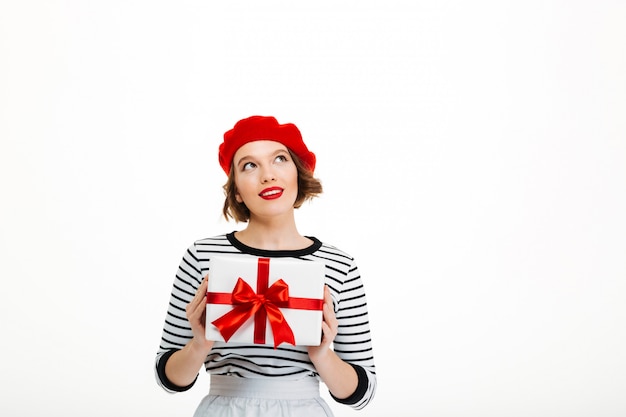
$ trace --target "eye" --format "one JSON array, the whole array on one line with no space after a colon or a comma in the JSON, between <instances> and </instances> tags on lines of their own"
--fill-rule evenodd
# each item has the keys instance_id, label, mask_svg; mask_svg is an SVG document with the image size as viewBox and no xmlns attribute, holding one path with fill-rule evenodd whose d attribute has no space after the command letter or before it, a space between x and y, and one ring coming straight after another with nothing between
<instances>
[{"instance_id":1,"label":"eye","mask_svg":"<svg viewBox=\"0 0 626 417\"><path fill-rule=\"evenodd\" d=\"M244 171L252 169L256 167L256 166L257 165L252 162L247 162L242 165L241 170Z\"/></svg>"},{"instance_id":2,"label":"eye","mask_svg":"<svg viewBox=\"0 0 626 417\"><path fill-rule=\"evenodd\" d=\"M276 155L275 162L287 162L288 160L287 156L283 154L281 154L277 156Z\"/></svg>"}]
</instances>

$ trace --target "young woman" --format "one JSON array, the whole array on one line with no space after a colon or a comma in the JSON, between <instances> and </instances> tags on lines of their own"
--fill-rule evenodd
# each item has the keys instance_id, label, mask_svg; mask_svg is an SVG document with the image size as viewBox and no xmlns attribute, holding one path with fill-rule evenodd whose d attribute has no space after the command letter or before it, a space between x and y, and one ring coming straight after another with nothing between
<instances>
[{"instance_id":1,"label":"young woman","mask_svg":"<svg viewBox=\"0 0 626 417\"><path fill-rule=\"evenodd\" d=\"M324 382L334 400L356 409L364 408L374 396L376 379L365 294L359 271L352 257L335 247L323 243L315 237L301 235L296 227L294 210L323 191L321 184L313 175L317 158L307 148L297 127L292 124L279 124L274 117L254 116L241 120L225 134L219 149L219 163L228 176L224 189L226 197L223 211L224 217L248 224L243 230L196 241L189 247L184 255L175 278L156 362L156 374L159 385L169 392L185 391L192 387L202 366L211 377L209 394L204 398L194 416L332 416L332 412L319 394L319 380ZM317 346L294 346L283 343L276 350L273 346L237 344L206 340L205 331L206 295L212 256L225 255L234 256L300 259L304 262L313 260L325 263L325 284L321 344Z\"/></svg>"}]
</instances>

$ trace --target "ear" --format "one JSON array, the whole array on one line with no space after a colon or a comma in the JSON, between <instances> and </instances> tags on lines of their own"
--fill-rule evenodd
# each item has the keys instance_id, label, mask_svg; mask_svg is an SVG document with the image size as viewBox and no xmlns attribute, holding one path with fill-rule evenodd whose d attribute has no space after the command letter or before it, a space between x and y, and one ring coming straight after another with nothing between
<instances>
[{"instance_id":1,"label":"ear","mask_svg":"<svg viewBox=\"0 0 626 417\"><path fill-rule=\"evenodd\" d=\"M235 192L235 198L237 202L241 204L242 202L243 204L243 200L238 192Z\"/></svg>"}]
</instances>

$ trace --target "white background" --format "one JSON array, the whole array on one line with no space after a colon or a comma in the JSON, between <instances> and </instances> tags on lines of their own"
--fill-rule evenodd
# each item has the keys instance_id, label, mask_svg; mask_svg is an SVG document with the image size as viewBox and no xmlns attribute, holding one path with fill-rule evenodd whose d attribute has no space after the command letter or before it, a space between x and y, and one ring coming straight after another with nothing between
<instances>
[{"instance_id":1,"label":"white background","mask_svg":"<svg viewBox=\"0 0 626 417\"><path fill-rule=\"evenodd\" d=\"M368 295L379 383L376 399L360 413L332 403L337 416L626 416L626 167L626 4L622 1L344 1L278 2L3 0L0 7L0 131L1 389L1 416L190 416L209 385L205 374L190 392L170 396L155 385L153 366L172 281L183 251L195 240L243 227L220 219L224 177L215 156L223 133L241 118L259 113L297 124L319 161L317 172L326 192L298 212L300 230L346 250L358 260Z\"/></svg>"}]
</instances>

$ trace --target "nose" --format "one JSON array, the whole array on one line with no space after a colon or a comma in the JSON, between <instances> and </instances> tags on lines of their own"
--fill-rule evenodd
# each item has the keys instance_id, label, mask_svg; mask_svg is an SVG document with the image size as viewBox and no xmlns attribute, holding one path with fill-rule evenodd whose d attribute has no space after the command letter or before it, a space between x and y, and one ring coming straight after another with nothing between
<instances>
[{"instance_id":1,"label":"nose","mask_svg":"<svg viewBox=\"0 0 626 417\"><path fill-rule=\"evenodd\" d=\"M275 175L273 170L269 167L262 169L262 174L261 179L262 183L266 183L271 182L276 180Z\"/></svg>"}]
</instances>

